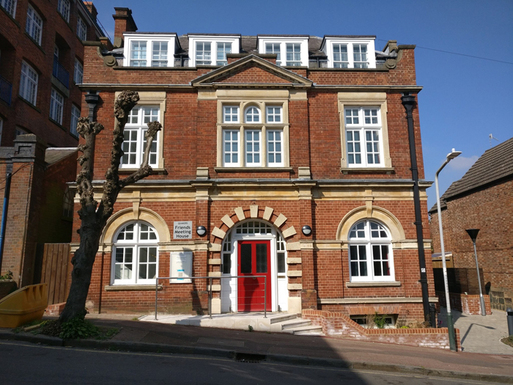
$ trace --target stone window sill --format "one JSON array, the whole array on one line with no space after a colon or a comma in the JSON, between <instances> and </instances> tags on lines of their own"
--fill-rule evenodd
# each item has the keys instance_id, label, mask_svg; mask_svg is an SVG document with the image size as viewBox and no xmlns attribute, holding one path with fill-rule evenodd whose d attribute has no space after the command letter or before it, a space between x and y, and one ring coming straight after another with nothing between
<instances>
[{"instance_id":1,"label":"stone window sill","mask_svg":"<svg viewBox=\"0 0 513 385\"><path fill-rule=\"evenodd\" d=\"M401 282L397 281L386 281L384 282L346 282L346 286L347 288L368 287L399 287L401 286Z\"/></svg>"},{"instance_id":2,"label":"stone window sill","mask_svg":"<svg viewBox=\"0 0 513 385\"><path fill-rule=\"evenodd\" d=\"M108 285L106 286L105 287L105 291L155 291L155 285ZM159 285L158 288L159 291L163 289L163 285Z\"/></svg>"}]
</instances>

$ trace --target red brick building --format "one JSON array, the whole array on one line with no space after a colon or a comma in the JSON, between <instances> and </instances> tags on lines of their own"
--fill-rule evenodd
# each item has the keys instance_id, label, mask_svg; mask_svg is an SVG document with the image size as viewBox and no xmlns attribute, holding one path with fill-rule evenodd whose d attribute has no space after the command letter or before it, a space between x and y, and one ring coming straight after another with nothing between
<instances>
[{"instance_id":1,"label":"red brick building","mask_svg":"<svg viewBox=\"0 0 513 385\"><path fill-rule=\"evenodd\" d=\"M484 294L489 295L492 308L504 310L513 306L513 239L511 235L513 228L512 214L513 210L513 138L486 151L460 180L453 183L441 197L441 208L445 250L452 253L453 268L460 270L469 270L468 294L479 294L473 244L465 229L479 229L476 246ZM440 252L439 225L436 205L430 210L431 218L430 227L433 239L434 252Z\"/></svg>"},{"instance_id":2,"label":"red brick building","mask_svg":"<svg viewBox=\"0 0 513 385\"><path fill-rule=\"evenodd\" d=\"M129 9L116 7L116 49L109 51L98 43L85 46L84 92L98 93L101 101L96 111L98 120L105 128L96 139L94 180L99 192L108 165L112 139L114 99L121 90L137 90L141 99L126 125L122 177L137 168L141 161L142 137L146 122L158 119L163 125L150 156L154 174L122 191L102 238L95 264L87 307L90 311L121 312L127 309L150 312L155 307L155 277L175 277L159 280L159 311L190 312L206 308L208 294L211 289L213 313L261 310L299 312L303 309L333 310L363 321L368 314L388 314L390 322L401 324L424 319L415 218L407 115L401 98L407 93L415 98L421 87L416 84L414 46L388 42L382 51L375 50L375 36L258 36L158 33L138 33ZM413 109L413 146L418 156L419 185L428 260L427 277L429 291L424 301L435 302L431 266L425 189L431 184L424 180L418 109ZM71 247L78 247L76 234Z\"/></svg>"},{"instance_id":3,"label":"red brick building","mask_svg":"<svg viewBox=\"0 0 513 385\"><path fill-rule=\"evenodd\" d=\"M4 245L0 258L0 273L12 272L17 283L22 286L38 281L36 263L36 251L38 244L46 242L69 242L71 238L70 209L65 215L64 202L69 196L66 183L74 181L76 174L76 148L78 141L76 126L81 113L82 92L78 86L83 81L84 41L98 41L104 34L96 22L96 10L91 2L72 0L0 0L0 147L0 188L3 196L6 190L6 180L12 175L10 197L2 228L5 232ZM47 151L48 147L60 149ZM39 226L40 219L44 222Z\"/></svg>"}]
</instances>

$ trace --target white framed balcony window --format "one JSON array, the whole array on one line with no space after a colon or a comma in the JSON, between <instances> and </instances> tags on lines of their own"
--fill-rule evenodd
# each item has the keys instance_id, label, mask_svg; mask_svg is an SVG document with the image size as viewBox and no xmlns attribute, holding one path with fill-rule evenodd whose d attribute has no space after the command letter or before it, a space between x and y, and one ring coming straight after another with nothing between
<instances>
[{"instance_id":1,"label":"white framed balcony window","mask_svg":"<svg viewBox=\"0 0 513 385\"><path fill-rule=\"evenodd\" d=\"M26 30L27 34L39 45L41 45L42 39L43 24L43 20L37 11L29 4L27 9Z\"/></svg>"},{"instance_id":2,"label":"white framed balcony window","mask_svg":"<svg viewBox=\"0 0 513 385\"><path fill-rule=\"evenodd\" d=\"M383 166L380 113L379 108L375 107L346 107L345 112L346 140L347 146L347 162L349 167L354 166L366 167Z\"/></svg>"},{"instance_id":3,"label":"white framed balcony window","mask_svg":"<svg viewBox=\"0 0 513 385\"><path fill-rule=\"evenodd\" d=\"M81 112L79 108L75 105L73 103L71 110L70 131L71 135L75 136L73 137L78 137L79 135L77 130L78 122Z\"/></svg>"},{"instance_id":4,"label":"white framed balcony window","mask_svg":"<svg viewBox=\"0 0 513 385\"><path fill-rule=\"evenodd\" d=\"M17 0L0 0L0 5L11 17L15 18Z\"/></svg>"},{"instance_id":5,"label":"white framed balcony window","mask_svg":"<svg viewBox=\"0 0 513 385\"><path fill-rule=\"evenodd\" d=\"M77 19L77 28L76 33L79 39L83 41L87 40L87 25L84 20L81 16L78 16Z\"/></svg>"},{"instance_id":6,"label":"white framed balcony window","mask_svg":"<svg viewBox=\"0 0 513 385\"><path fill-rule=\"evenodd\" d=\"M21 69L20 84L19 95L24 99L33 105L36 105L37 98L38 80L38 73L29 65L23 61Z\"/></svg>"},{"instance_id":7,"label":"white framed balcony window","mask_svg":"<svg viewBox=\"0 0 513 385\"><path fill-rule=\"evenodd\" d=\"M217 49L216 58L217 56L216 64L219 65L225 65L228 63L227 60L227 54L231 53L232 47L232 43L226 42L218 42L217 45Z\"/></svg>"},{"instance_id":8,"label":"white framed balcony window","mask_svg":"<svg viewBox=\"0 0 513 385\"><path fill-rule=\"evenodd\" d=\"M393 171L392 163L390 155L387 119L387 97L386 93L341 92L338 94L340 119L341 159L341 171L348 172L370 171L375 172L389 172Z\"/></svg>"},{"instance_id":9,"label":"white framed balcony window","mask_svg":"<svg viewBox=\"0 0 513 385\"><path fill-rule=\"evenodd\" d=\"M276 62L277 65L281 65L281 43L266 43L265 46L265 53L268 54L275 54L277 55Z\"/></svg>"},{"instance_id":10,"label":"white framed balcony window","mask_svg":"<svg viewBox=\"0 0 513 385\"><path fill-rule=\"evenodd\" d=\"M135 67L174 67L174 56L176 44L176 34L148 34L126 33L124 35L125 42L124 49L124 56L123 65Z\"/></svg>"},{"instance_id":11,"label":"white framed balcony window","mask_svg":"<svg viewBox=\"0 0 513 385\"><path fill-rule=\"evenodd\" d=\"M148 123L160 120L160 113L159 106L136 105L130 112L124 131L124 141L122 145L122 149L124 153L121 159L121 168L138 168L142 163L145 144L145 134L148 128ZM157 168L159 159L158 149L160 148L159 144L160 136L160 131L152 143L149 159L149 165Z\"/></svg>"},{"instance_id":12,"label":"white framed balcony window","mask_svg":"<svg viewBox=\"0 0 513 385\"><path fill-rule=\"evenodd\" d=\"M258 36L258 52L264 54L277 54L277 65L288 66L308 66L309 59L308 44L309 37L307 36L288 37L284 36Z\"/></svg>"},{"instance_id":13,"label":"white framed balcony window","mask_svg":"<svg viewBox=\"0 0 513 385\"><path fill-rule=\"evenodd\" d=\"M338 68L357 69L376 68L375 53L375 46L374 41L375 37L343 37L329 36L324 38L321 48L326 54L328 58L328 68Z\"/></svg>"},{"instance_id":14,"label":"white framed balcony window","mask_svg":"<svg viewBox=\"0 0 513 385\"><path fill-rule=\"evenodd\" d=\"M71 6L70 5L70 0L58 0L58 5L57 7L58 11L65 20L69 23L70 13Z\"/></svg>"},{"instance_id":15,"label":"white framed balcony window","mask_svg":"<svg viewBox=\"0 0 513 385\"><path fill-rule=\"evenodd\" d=\"M64 97L57 91L53 88L51 90L50 111L50 115L49 113L50 118L59 124L62 125L63 115L64 101Z\"/></svg>"},{"instance_id":16,"label":"white framed balcony window","mask_svg":"<svg viewBox=\"0 0 513 385\"><path fill-rule=\"evenodd\" d=\"M189 66L194 67L200 65L214 65L221 66L227 64L227 54L234 53L239 53L240 40L240 36L236 35L232 36L193 35L189 35L189 58L190 56Z\"/></svg>"},{"instance_id":17,"label":"white framed balcony window","mask_svg":"<svg viewBox=\"0 0 513 385\"><path fill-rule=\"evenodd\" d=\"M75 83L75 84L79 84L83 83L83 66L81 62L76 58L75 59L74 68L73 79Z\"/></svg>"}]
</instances>

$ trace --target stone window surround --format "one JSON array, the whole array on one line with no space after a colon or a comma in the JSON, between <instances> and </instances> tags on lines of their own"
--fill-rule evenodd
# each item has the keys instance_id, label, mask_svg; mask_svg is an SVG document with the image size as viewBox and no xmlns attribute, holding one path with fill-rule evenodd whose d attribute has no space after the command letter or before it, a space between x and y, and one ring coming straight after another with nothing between
<instances>
[{"instance_id":1,"label":"stone window surround","mask_svg":"<svg viewBox=\"0 0 513 385\"><path fill-rule=\"evenodd\" d=\"M217 108L217 158L216 169L227 169L223 164L223 128L245 127L246 123L239 123L229 124L223 123L223 106L230 105L234 105L239 106L239 113L245 111L248 106L257 106L260 110L261 114L265 114L267 106L282 106L282 122L269 124L265 123L256 123L256 125L274 129L279 127L283 129L283 137L282 141L283 153L283 167L278 167L266 166L266 150L262 147L262 166L257 167L257 169L271 169L288 168L290 164L289 149L289 122L288 101L290 98L290 94L288 90L216 90ZM244 170L252 169L255 167L248 167L240 166L238 167L228 167L229 169ZM266 138L262 135L262 143L265 144ZM244 154L240 152L240 158L242 162ZM238 140L243 141L243 136Z\"/></svg>"},{"instance_id":2,"label":"stone window surround","mask_svg":"<svg viewBox=\"0 0 513 385\"><path fill-rule=\"evenodd\" d=\"M392 164L390 156L387 119L387 94L384 92L339 92L338 97L340 128L341 152L341 159L340 163L341 171L369 169L388 171L392 169ZM366 106L379 107L381 115L381 134L383 153L383 161L381 165L370 167L359 167L355 166L349 167L347 161L347 145L346 141L345 110L346 107L364 107Z\"/></svg>"},{"instance_id":3,"label":"stone window surround","mask_svg":"<svg viewBox=\"0 0 513 385\"><path fill-rule=\"evenodd\" d=\"M164 119L166 110L166 92L138 92L139 96L139 101L136 106L159 106L159 121L162 126L162 130L158 133L159 139L157 143L157 166L153 167L154 171L163 171L165 166L164 161L164 155L163 157L164 149L163 141L165 130L165 123ZM120 170L124 171L131 170L135 170L139 168L124 167ZM115 92L115 98L117 98L121 92Z\"/></svg>"}]
</instances>

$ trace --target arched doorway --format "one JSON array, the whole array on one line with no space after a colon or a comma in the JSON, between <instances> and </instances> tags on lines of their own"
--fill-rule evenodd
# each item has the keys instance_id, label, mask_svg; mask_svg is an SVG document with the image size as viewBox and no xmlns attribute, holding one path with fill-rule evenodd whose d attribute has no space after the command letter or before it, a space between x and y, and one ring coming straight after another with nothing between
<instances>
[{"instance_id":1,"label":"arched doorway","mask_svg":"<svg viewBox=\"0 0 513 385\"><path fill-rule=\"evenodd\" d=\"M221 278L221 312L230 312L259 311L264 310L264 303L268 311L288 311L288 301L286 251L285 242L280 232L273 226L265 221L255 220L248 220L237 225L226 234L222 246L222 277L240 276L244 278Z\"/></svg>"}]
</instances>

